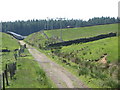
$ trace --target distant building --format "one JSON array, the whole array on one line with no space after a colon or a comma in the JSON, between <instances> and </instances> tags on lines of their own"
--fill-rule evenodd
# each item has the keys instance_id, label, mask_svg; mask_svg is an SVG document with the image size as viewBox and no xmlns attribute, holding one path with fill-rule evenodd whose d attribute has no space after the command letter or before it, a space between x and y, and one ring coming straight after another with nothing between
<instances>
[{"instance_id":1,"label":"distant building","mask_svg":"<svg viewBox=\"0 0 120 90\"><path fill-rule=\"evenodd\" d=\"M71 26L67 26L67 28L74 28Z\"/></svg>"}]
</instances>

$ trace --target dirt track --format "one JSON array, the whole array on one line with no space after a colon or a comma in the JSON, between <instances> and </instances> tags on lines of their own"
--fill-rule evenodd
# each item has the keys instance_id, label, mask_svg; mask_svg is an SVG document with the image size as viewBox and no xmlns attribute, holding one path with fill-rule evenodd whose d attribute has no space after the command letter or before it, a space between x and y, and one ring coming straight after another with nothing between
<instances>
[{"instance_id":1,"label":"dirt track","mask_svg":"<svg viewBox=\"0 0 120 90\"><path fill-rule=\"evenodd\" d=\"M64 69L64 68L52 61L45 55L34 48L28 45L27 46L27 47L29 51L35 59L35 60L39 62L40 65L46 73L49 78L50 76L51 81L52 79L53 81L57 86L59 88L87 88L80 80L69 72ZM20 41L20 42L22 45L26 43L22 42L24 41Z\"/></svg>"}]
</instances>

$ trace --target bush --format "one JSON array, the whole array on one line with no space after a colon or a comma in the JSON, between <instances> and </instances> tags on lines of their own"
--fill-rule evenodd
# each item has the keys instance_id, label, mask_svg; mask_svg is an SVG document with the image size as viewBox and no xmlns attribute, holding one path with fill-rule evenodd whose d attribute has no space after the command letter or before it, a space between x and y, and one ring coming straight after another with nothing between
<instances>
[{"instance_id":1,"label":"bush","mask_svg":"<svg viewBox=\"0 0 120 90\"><path fill-rule=\"evenodd\" d=\"M120 83L119 85L118 81L116 81L110 78L107 78L104 83L105 86L108 86L112 88L120 88L117 86L120 86Z\"/></svg>"},{"instance_id":2,"label":"bush","mask_svg":"<svg viewBox=\"0 0 120 90\"><path fill-rule=\"evenodd\" d=\"M85 67L79 67L79 77L81 75L85 75L85 78L89 73L89 69Z\"/></svg>"}]
</instances>

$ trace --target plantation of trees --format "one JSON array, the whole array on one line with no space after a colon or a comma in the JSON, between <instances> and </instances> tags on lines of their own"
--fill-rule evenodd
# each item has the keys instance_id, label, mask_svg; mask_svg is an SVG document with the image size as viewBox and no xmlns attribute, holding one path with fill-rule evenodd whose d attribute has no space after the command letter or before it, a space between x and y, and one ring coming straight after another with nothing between
<instances>
[{"instance_id":1,"label":"plantation of trees","mask_svg":"<svg viewBox=\"0 0 120 90\"><path fill-rule=\"evenodd\" d=\"M28 35L32 33L37 32L41 30L50 30L54 29L67 28L83 27L89 26L100 25L108 24L119 23L119 21L120 23L119 18L109 17L94 17L94 18L87 20L88 21L77 19L64 19L66 18L62 19L64 18L54 19L46 19L36 20L32 19L34 20L21 21L17 20L19 21L10 22L12 21L8 22L2 22L2 31L4 32L8 31L12 31L22 35Z\"/></svg>"}]
</instances>

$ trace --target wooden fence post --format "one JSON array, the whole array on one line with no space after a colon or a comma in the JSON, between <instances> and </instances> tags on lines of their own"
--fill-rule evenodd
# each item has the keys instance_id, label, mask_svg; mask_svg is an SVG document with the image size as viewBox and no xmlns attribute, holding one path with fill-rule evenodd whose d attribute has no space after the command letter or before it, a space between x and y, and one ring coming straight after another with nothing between
<instances>
[{"instance_id":1,"label":"wooden fence post","mask_svg":"<svg viewBox=\"0 0 120 90\"><path fill-rule=\"evenodd\" d=\"M4 73L5 73L6 83L7 87L9 85L8 81L8 77L7 70L5 70Z\"/></svg>"},{"instance_id":2,"label":"wooden fence post","mask_svg":"<svg viewBox=\"0 0 120 90\"><path fill-rule=\"evenodd\" d=\"M12 63L8 65L8 69L10 74L10 78L12 81L13 76L15 75L16 67L16 62L15 62L13 63Z\"/></svg>"},{"instance_id":3,"label":"wooden fence post","mask_svg":"<svg viewBox=\"0 0 120 90\"><path fill-rule=\"evenodd\" d=\"M4 71L2 75L3 77L3 90L5 90L5 82L4 75Z\"/></svg>"},{"instance_id":4,"label":"wooden fence post","mask_svg":"<svg viewBox=\"0 0 120 90\"><path fill-rule=\"evenodd\" d=\"M15 60L17 60L17 54L14 54Z\"/></svg>"},{"instance_id":5,"label":"wooden fence post","mask_svg":"<svg viewBox=\"0 0 120 90\"><path fill-rule=\"evenodd\" d=\"M13 68L12 66L13 70L13 75L15 75L16 66L16 62L14 63L13 64Z\"/></svg>"},{"instance_id":6,"label":"wooden fence post","mask_svg":"<svg viewBox=\"0 0 120 90\"><path fill-rule=\"evenodd\" d=\"M20 48L18 51L18 55L20 58L21 51L20 53Z\"/></svg>"},{"instance_id":7,"label":"wooden fence post","mask_svg":"<svg viewBox=\"0 0 120 90\"><path fill-rule=\"evenodd\" d=\"M2 75L0 73L0 90L2 89Z\"/></svg>"},{"instance_id":8,"label":"wooden fence post","mask_svg":"<svg viewBox=\"0 0 120 90\"><path fill-rule=\"evenodd\" d=\"M26 48L26 44L24 44L24 48Z\"/></svg>"},{"instance_id":9,"label":"wooden fence post","mask_svg":"<svg viewBox=\"0 0 120 90\"><path fill-rule=\"evenodd\" d=\"M14 67L15 71L17 69L16 66L17 62L15 62L14 65L15 65Z\"/></svg>"},{"instance_id":10,"label":"wooden fence post","mask_svg":"<svg viewBox=\"0 0 120 90\"><path fill-rule=\"evenodd\" d=\"M7 68L8 70L7 63L5 67L7 71Z\"/></svg>"},{"instance_id":11,"label":"wooden fence post","mask_svg":"<svg viewBox=\"0 0 120 90\"><path fill-rule=\"evenodd\" d=\"M11 81L12 79L13 73L12 64L10 64L8 65L10 76Z\"/></svg>"}]
</instances>

